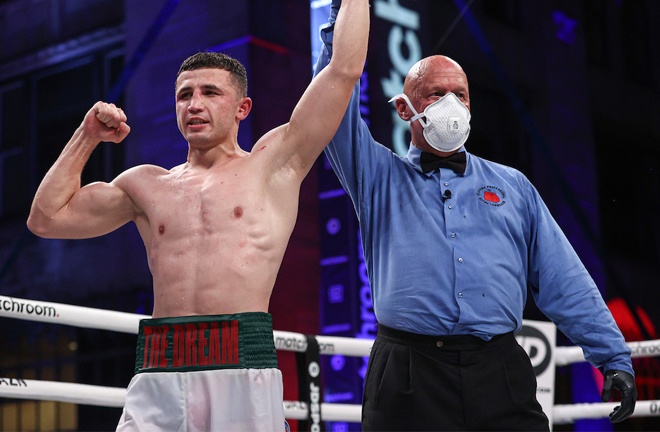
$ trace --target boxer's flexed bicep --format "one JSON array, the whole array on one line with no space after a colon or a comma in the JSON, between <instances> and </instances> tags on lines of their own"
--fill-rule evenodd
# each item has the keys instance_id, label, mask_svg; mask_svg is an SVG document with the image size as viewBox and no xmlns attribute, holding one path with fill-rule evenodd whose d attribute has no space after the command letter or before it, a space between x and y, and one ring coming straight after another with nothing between
<instances>
[{"instance_id":1,"label":"boxer's flexed bicep","mask_svg":"<svg viewBox=\"0 0 660 432\"><path fill-rule=\"evenodd\" d=\"M126 192L112 183L96 182L84 186L73 195L67 204L50 218L47 231L34 233L44 237L74 239L97 237L108 233L122 226L135 218L137 211L132 201Z\"/></svg>"}]
</instances>

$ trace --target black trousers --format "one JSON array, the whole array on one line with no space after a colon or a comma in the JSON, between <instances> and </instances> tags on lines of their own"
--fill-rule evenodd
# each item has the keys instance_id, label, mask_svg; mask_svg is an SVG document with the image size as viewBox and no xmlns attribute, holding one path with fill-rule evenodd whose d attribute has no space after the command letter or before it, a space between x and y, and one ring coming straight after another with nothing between
<instances>
[{"instance_id":1,"label":"black trousers","mask_svg":"<svg viewBox=\"0 0 660 432\"><path fill-rule=\"evenodd\" d=\"M432 337L399 331L379 325L378 334L371 352L364 390L362 421L362 431L471 431L482 430L505 431L549 431L548 420L536 398L536 379L529 357L516 341L512 333L497 336L488 342L473 336Z\"/></svg>"}]
</instances>

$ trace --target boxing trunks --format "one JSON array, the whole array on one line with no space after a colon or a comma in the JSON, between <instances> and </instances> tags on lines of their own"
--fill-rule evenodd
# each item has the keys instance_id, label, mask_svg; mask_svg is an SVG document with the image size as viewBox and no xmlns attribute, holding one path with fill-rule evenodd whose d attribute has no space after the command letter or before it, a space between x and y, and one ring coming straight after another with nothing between
<instances>
[{"instance_id":1,"label":"boxing trunks","mask_svg":"<svg viewBox=\"0 0 660 432\"><path fill-rule=\"evenodd\" d=\"M149 319L140 322L136 355L135 375L128 386L123 413L116 431L285 431L282 373L277 367L277 356L273 341L272 318L269 313L251 312L229 315L195 316Z\"/></svg>"}]
</instances>

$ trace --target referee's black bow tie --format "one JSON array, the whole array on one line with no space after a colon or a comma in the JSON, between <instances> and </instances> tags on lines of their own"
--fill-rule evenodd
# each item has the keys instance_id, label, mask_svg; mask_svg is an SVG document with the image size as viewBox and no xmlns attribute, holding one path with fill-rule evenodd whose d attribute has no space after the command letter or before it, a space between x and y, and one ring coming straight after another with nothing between
<instances>
[{"instance_id":1,"label":"referee's black bow tie","mask_svg":"<svg viewBox=\"0 0 660 432\"><path fill-rule=\"evenodd\" d=\"M427 152L422 152L420 159L420 165L424 173L432 171L438 168L451 168L455 173L464 174L466 166L466 156L465 152L458 152L445 157L441 157L435 154Z\"/></svg>"}]
</instances>

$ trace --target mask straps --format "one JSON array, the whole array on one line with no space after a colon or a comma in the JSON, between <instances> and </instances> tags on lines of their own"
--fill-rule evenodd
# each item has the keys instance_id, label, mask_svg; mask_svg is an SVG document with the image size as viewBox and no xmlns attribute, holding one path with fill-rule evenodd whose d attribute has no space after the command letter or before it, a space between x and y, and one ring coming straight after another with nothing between
<instances>
[{"instance_id":1,"label":"mask straps","mask_svg":"<svg viewBox=\"0 0 660 432\"><path fill-rule=\"evenodd\" d=\"M418 113L413 106L410 101L408 97L403 92L392 97L388 102L389 103L393 102L399 98L403 98L406 102L409 107L415 115L407 122L411 123L422 118L422 117L426 117L424 113ZM423 126L427 126L424 122L420 120L420 122Z\"/></svg>"}]
</instances>

